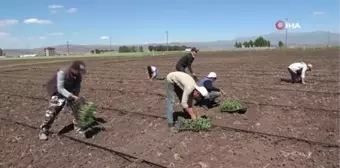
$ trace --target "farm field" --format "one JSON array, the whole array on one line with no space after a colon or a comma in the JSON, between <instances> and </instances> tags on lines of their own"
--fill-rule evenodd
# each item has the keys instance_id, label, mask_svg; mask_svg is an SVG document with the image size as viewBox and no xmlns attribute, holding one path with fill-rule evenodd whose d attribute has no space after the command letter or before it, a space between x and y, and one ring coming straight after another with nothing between
<instances>
[{"instance_id":1,"label":"farm field","mask_svg":"<svg viewBox=\"0 0 340 168\"><path fill-rule=\"evenodd\" d=\"M174 134L169 132L165 116L165 93L163 81L147 81L146 65L154 65L158 67L162 76L174 70L175 64L181 55L123 59L114 58L86 59L87 72L80 95L98 105L98 117L105 121L103 125L105 129L87 139L78 138L73 131L63 131L73 122L67 108L59 115L51 130L57 134L52 135L48 141L38 141L38 129L47 106L46 82L57 69L67 65L71 61L30 65L24 60L21 65L20 60L0 61L0 66L13 64L17 66L0 68L1 85L0 90L0 140L2 144L0 154L0 167L48 167L52 168L63 167L91 167L116 168L127 167L131 168L164 167L189 168L251 168L255 167L268 168L290 167L307 168L326 168L339 167L339 146L340 142L339 131L339 49L316 50L260 51L199 53L193 64L193 69L201 79L211 71L217 72L218 79L215 85L223 89L228 94L222 99L235 98L240 99L250 106L246 114L228 114L220 113L218 108L209 109L195 108L196 112L212 117L214 128L209 132L182 132ZM304 61L313 64L313 71L307 73L307 84L303 85L280 82L281 77L290 78L287 68L289 64L298 61Z\"/></svg>"}]
</instances>

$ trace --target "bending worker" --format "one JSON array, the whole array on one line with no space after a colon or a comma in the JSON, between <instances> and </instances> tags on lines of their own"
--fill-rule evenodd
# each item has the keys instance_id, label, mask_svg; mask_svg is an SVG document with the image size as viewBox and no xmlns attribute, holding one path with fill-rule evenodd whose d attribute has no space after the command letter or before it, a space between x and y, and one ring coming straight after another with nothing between
<instances>
[{"instance_id":1,"label":"bending worker","mask_svg":"<svg viewBox=\"0 0 340 168\"><path fill-rule=\"evenodd\" d=\"M202 97L204 98L209 96L207 91L206 88L197 85L194 80L191 76L183 72L177 72L172 72L167 75L165 80L166 90L166 107L167 113L168 125L170 129L174 129L173 111L174 100L175 102L174 92L177 96L181 103L180 103L183 109L190 115L191 119L196 119L197 117L192 108L193 104L193 101L194 97Z\"/></svg>"},{"instance_id":2,"label":"bending worker","mask_svg":"<svg viewBox=\"0 0 340 168\"><path fill-rule=\"evenodd\" d=\"M222 90L218 88L213 86L213 83L217 80L217 76L215 72L210 72L205 78L199 81L198 85L200 86L204 86L207 90L209 93L209 99L206 100L209 100L209 103L218 103L214 101L221 96L221 94L225 95L225 94Z\"/></svg>"},{"instance_id":3,"label":"bending worker","mask_svg":"<svg viewBox=\"0 0 340 168\"><path fill-rule=\"evenodd\" d=\"M303 62L296 62L298 63L294 63L290 65L289 64L288 70L291 76L291 82L294 83L300 83L305 84L305 76L307 71L311 71L312 69L312 64L307 64Z\"/></svg>"},{"instance_id":4,"label":"bending worker","mask_svg":"<svg viewBox=\"0 0 340 168\"><path fill-rule=\"evenodd\" d=\"M189 68L188 69L193 77L194 75L195 77L195 73L193 71L191 66L199 50L198 50L194 47L192 48L190 53L185 55L177 62L176 66L176 70L178 71L185 72L185 68Z\"/></svg>"}]
</instances>

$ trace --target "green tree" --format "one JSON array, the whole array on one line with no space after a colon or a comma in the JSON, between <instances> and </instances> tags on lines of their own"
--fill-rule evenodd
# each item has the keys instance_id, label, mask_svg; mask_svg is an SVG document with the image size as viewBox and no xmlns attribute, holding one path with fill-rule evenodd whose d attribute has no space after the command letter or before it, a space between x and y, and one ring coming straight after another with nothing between
<instances>
[{"instance_id":1,"label":"green tree","mask_svg":"<svg viewBox=\"0 0 340 168\"><path fill-rule=\"evenodd\" d=\"M245 42L247 41L243 42L243 46L247 48L250 46L249 43L250 42Z\"/></svg>"},{"instance_id":2,"label":"green tree","mask_svg":"<svg viewBox=\"0 0 340 168\"><path fill-rule=\"evenodd\" d=\"M0 56L3 56L4 54L2 49L0 47Z\"/></svg>"},{"instance_id":3,"label":"green tree","mask_svg":"<svg viewBox=\"0 0 340 168\"><path fill-rule=\"evenodd\" d=\"M139 46L139 52L144 52L143 47L144 46Z\"/></svg>"},{"instance_id":4,"label":"green tree","mask_svg":"<svg viewBox=\"0 0 340 168\"><path fill-rule=\"evenodd\" d=\"M267 42L267 46L270 47L271 46L271 42L268 40Z\"/></svg>"},{"instance_id":5,"label":"green tree","mask_svg":"<svg viewBox=\"0 0 340 168\"><path fill-rule=\"evenodd\" d=\"M254 46L254 42L251 40L247 43L249 43L249 47L253 47Z\"/></svg>"},{"instance_id":6,"label":"green tree","mask_svg":"<svg viewBox=\"0 0 340 168\"><path fill-rule=\"evenodd\" d=\"M152 45L149 45L148 48L150 52L152 52L154 48L153 47Z\"/></svg>"},{"instance_id":7,"label":"green tree","mask_svg":"<svg viewBox=\"0 0 340 168\"><path fill-rule=\"evenodd\" d=\"M234 45L235 48L238 48L238 42L236 41Z\"/></svg>"},{"instance_id":8,"label":"green tree","mask_svg":"<svg viewBox=\"0 0 340 168\"><path fill-rule=\"evenodd\" d=\"M279 40L278 45L281 49L284 45L285 44L281 41L280 42Z\"/></svg>"},{"instance_id":9,"label":"green tree","mask_svg":"<svg viewBox=\"0 0 340 168\"><path fill-rule=\"evenodd\" d=\"M261 36L260 36L256 39L255 39L254 43L255 47L263 47L268 46L268 41L267 41Z\"/></svg>"}]
</instances>

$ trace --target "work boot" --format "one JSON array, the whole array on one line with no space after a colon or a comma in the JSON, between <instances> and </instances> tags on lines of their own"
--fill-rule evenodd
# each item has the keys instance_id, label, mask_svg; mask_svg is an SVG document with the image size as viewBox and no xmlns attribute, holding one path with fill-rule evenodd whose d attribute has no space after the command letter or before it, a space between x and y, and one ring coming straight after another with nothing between
<instances>
[{"instance_id":1,"label":"work boot","mask_svg":"<svg viewBox=\"0 0 340 168\"><path fill-rule=\"evenodd\" d=\"M41 128L39 134L39 139L42 140L47 140L48 138L48 130L45 128Z\"/></svg>"}]
</instances>

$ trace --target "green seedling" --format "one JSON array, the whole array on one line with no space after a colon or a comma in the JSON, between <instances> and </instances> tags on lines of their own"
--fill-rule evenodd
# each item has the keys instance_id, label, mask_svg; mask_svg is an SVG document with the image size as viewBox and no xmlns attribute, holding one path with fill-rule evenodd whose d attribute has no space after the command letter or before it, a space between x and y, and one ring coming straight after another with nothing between
<instances>
[{"instance_id":1,"label":"green seedling","mask_svg":"<svg viewBox=\"0 0 340 168\"><path fill-rule=\"evenodd\" d=\"M210 120L206 118L198 118L196 119L191 119L185 120L183 128L183 130L190 131L198 132L199 131L209 131L211 129L212 125Z\"/></svg>"},{"instance_id":2,"label":"green seedling","mask_svg":"<svg viewBox=\"0 0 340 168\"><path fill-rule=\"evenodd\" d=\"M95 122L95 118L94 116L96 112L96 106L91 102L89 102L82 105L81 106L78 112L78 120L79 124L83 127L86 127L90 125Z\"/></svg>"},{"instance_id":3,"label":"green seedling","mask_svg":"<svg viewBox=\"0 0 340 168\"><path fill-rule=\"evenodd\" d=\"M237 110L242 108L242 104L239 101L235 100L226 100L228 101L224 101L220 106L222 112L226 111L230 111Z\"/></svg>"}]
</instances>

